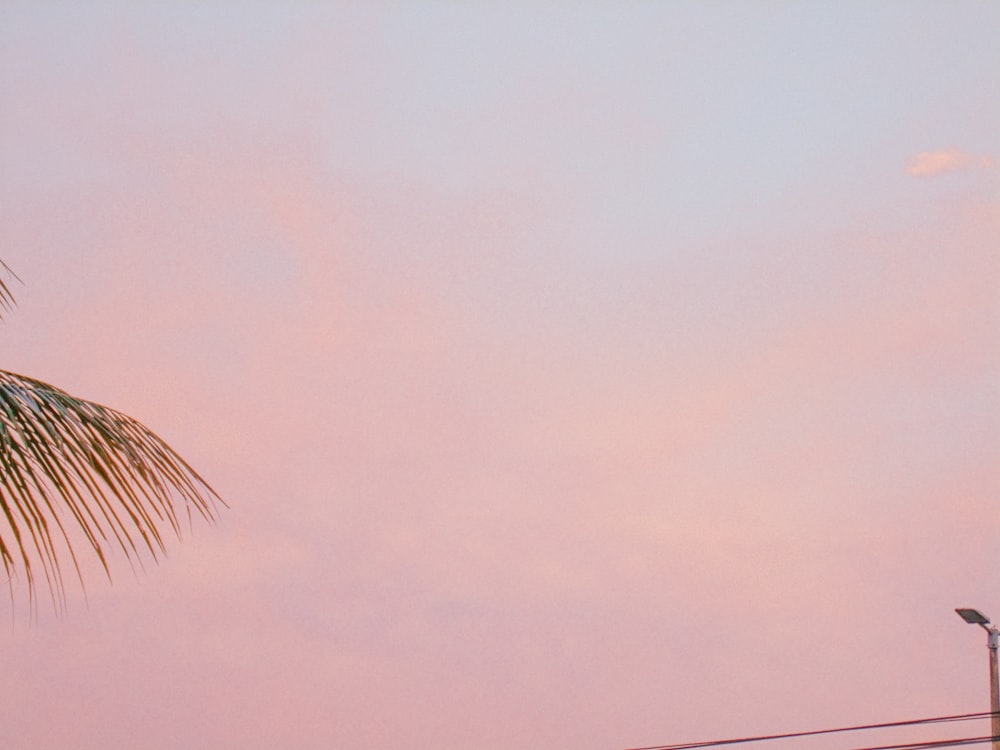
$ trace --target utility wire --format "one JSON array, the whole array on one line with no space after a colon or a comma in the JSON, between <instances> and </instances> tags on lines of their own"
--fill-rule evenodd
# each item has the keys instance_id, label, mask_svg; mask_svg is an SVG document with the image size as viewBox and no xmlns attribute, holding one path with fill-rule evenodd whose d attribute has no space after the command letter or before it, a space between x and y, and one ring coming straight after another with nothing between
<instances>
[{"instance_id":1,"label":"utility wire","mask_svg":"<svg viewBox=\"0 0 1000 750\"><path fill-rule=\"evenodd\" d=\"M829 729L728 739L712 741L630 748L629 750L691 750L737 744L813 736L855 731L965 721L988 718L994 716L992 712L975 713L864 725L852 726ZM886 750L905 750L909 748L936 747L932 745L918 745L887 746ZM948 740L948 742L959 742L965 744L972 744L972 742L984 741L979 738L968 738L961 740ZM859 748L856 750L883 750L880 748ZM937 745L937 747L946 747L949 745ZM985 741L990 741L989 736Z\"/></svg>"}]
</instances>

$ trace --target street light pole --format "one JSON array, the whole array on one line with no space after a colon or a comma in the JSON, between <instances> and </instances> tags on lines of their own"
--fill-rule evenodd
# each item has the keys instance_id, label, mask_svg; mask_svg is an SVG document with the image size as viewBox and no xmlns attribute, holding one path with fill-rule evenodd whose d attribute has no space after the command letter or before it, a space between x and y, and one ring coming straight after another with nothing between
<instances>
[{"instance_id":1,"label":"street light pole","mask_svg":"<svg viewBox=\"0 0 1000 750\"><path fill-rule=\"evenodd\" d=\"M989 618L977 610L960 608L955 610L964 621L970 624L977 624L988 632L988 644L990 663L992 746L993 750L1000 750L1000 668L998 668L998 645L1000 645L1000 628L991 624Z\"/></svg>"},{"instance_id":2,"label":"street light pole","mask_svg":"<svg viewBox=\"0 0 1000 750\"><path fill-rule=\"evenodd\" d=\"M1000 630L994 624L988 627L988 645L990 661L991 701L992 720L993 750L1000 750L1000 677L998 677L998 640L1000 640Z\"/></svg>"}]
</instances>

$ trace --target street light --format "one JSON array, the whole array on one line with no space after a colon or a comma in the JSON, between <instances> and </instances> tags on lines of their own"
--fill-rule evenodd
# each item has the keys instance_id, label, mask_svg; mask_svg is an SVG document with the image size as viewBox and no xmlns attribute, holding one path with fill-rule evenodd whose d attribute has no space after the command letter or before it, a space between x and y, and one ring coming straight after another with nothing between
<instances>
[{"instance_id":1,"label":"street light","mask_svg":"<svg viewBox=\"0 0 1000 750\"><path fill-rule=\"evenodd\" d=\"M998 644L1000 644L1000 628L990 624L990 619L977 610L968 608L960 608L955 610L964 621L970 624L977 624L988 632L988 644L990 663L992 730L992 744L993 750L1000 750L1000 681L998 681Z\"/></svg>"}]
</instances>

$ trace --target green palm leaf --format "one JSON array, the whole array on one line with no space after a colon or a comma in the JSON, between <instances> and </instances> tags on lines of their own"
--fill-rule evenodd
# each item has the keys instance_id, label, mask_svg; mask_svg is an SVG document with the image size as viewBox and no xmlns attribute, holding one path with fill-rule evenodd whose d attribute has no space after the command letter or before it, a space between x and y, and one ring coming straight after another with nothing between
<instances>
[{"instance_id":1,"label":"green palm leaf","mask_svg":"<svg viewBox=\"0 0 1000 750\"><path fill-rule=\"evenodd\" d=\"M181 535L181 512L190 523L192 511L213 521L219 496L190 466L158 436L135 419L113 409L72 396L45 382L0 370L0 562L10 578L23 571L32 605L40 582L46 584L58 611L63 606L65 591L63 570L68 562L83 583L76 549L82 544L94 552L108 575L108 550L119 549L133 566L148 556L155 560L164 552L163 532ZM0 310L9 309L13 301L7 286L0 278Z\"/></svg>"}]
</instances>

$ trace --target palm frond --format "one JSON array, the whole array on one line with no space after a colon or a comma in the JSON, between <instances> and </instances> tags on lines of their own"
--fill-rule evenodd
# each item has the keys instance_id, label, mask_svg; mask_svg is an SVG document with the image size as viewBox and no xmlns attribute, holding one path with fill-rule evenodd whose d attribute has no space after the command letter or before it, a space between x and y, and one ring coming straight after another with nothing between
<instances>
[{"instance_id":1,"label":"palm frond","mask_svg":"<svg viewBox=\"0 0 1000 750\"><path fill-rule=\"evenodd\" d=\"M2 275L0 275L0 318L2 318L4 313L8 311L14 306L15 302L14 298ZM10 267L0 260L0 270L17 280L20 280Z\"/></svg>"},{"instance_id":2,"label":"palm frond","mask_svg":"<svg viewBox=\"0 0 1000 750\"><path fill-rule=\"evenodd\" d=\"M192 509L209 521L215 520L217 503L224 504L213 489L157 435L135 419L113 409L74 397L48 383L0 370L0 561L10 578L23 571L32 603L42 581L60 610L65 596L63 571L68 561L83 584L75 549L82 543L94 552L106 573L110 574L106 551L117 547L134 566L148 556L156 561L164 550L164 532L181 535L180 511L185 511L189 522Z\"/></svg>"}]
</instances>

